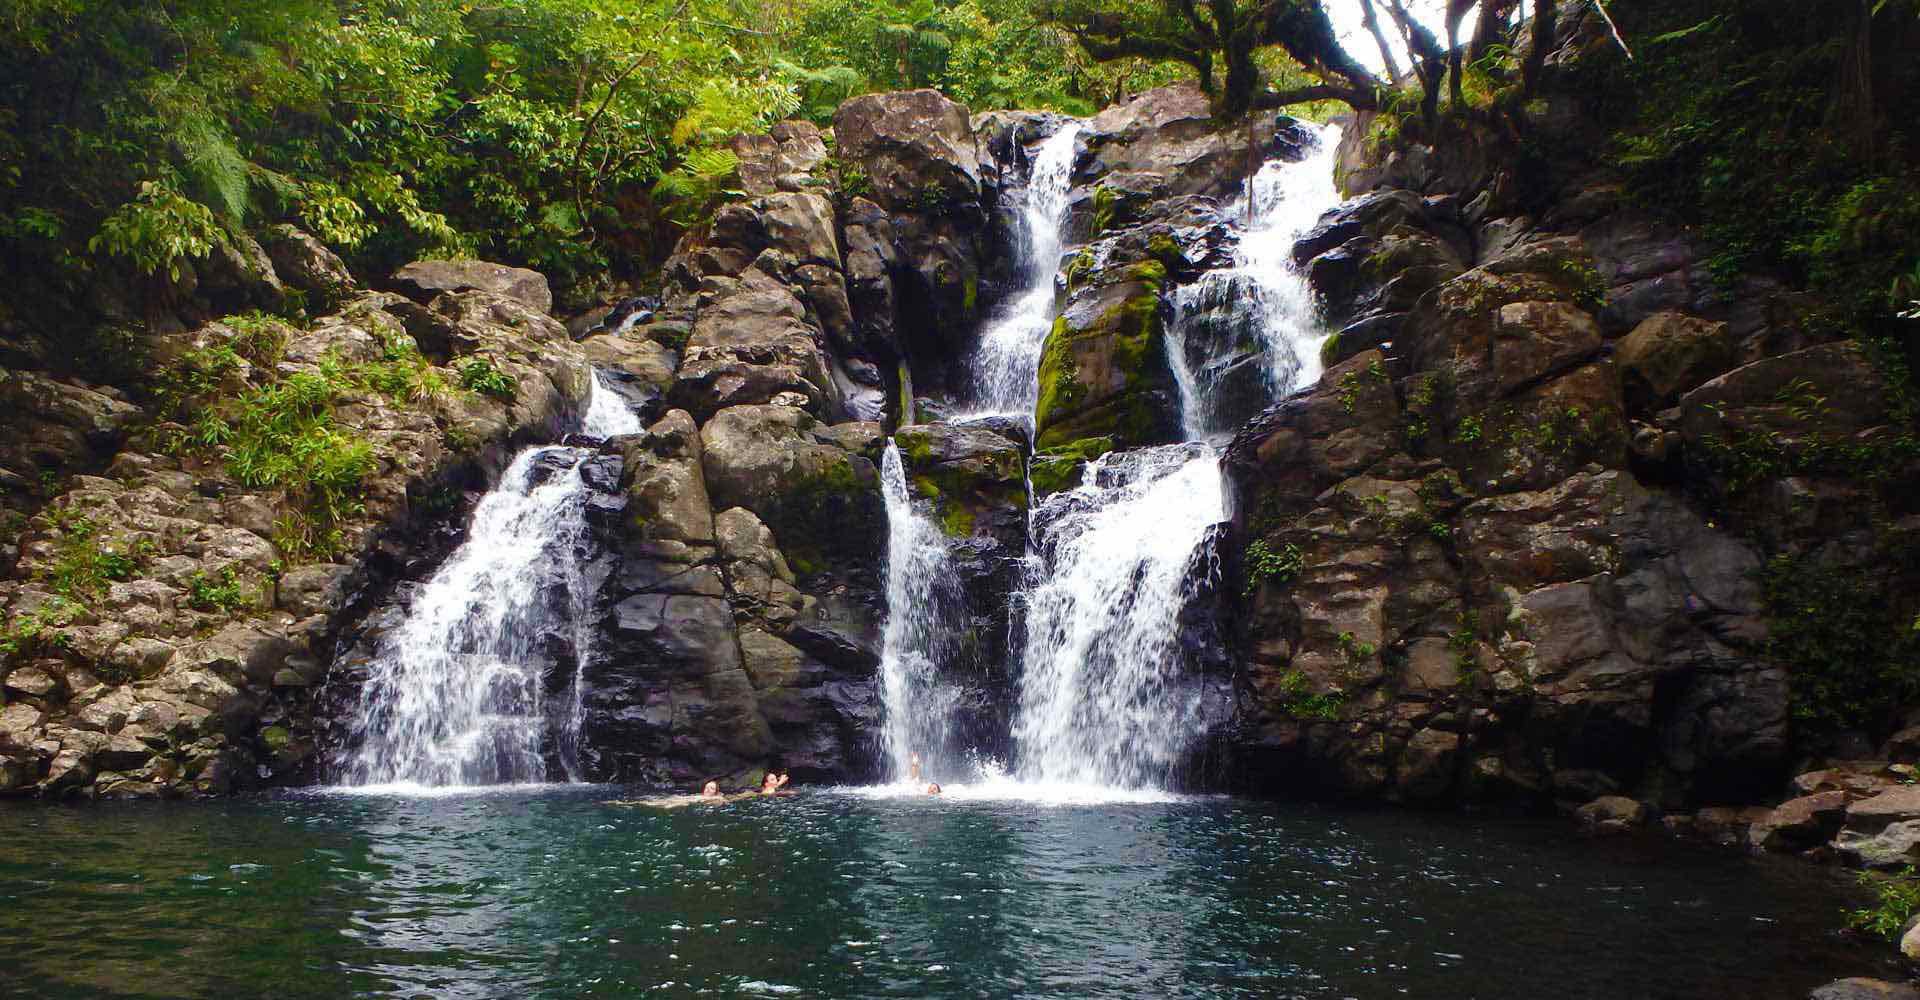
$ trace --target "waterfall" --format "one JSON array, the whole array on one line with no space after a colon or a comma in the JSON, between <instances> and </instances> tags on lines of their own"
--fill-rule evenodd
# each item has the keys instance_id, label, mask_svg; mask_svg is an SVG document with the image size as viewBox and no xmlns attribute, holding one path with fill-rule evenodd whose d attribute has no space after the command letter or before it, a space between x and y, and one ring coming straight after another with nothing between
<instances>
[{"instance_id":1,"label":"waterfall","mask_svg":"<svg viewBox=\"0 0 1920 1000\"><path fill-rule=\"evenodd\" d=\"M1030 419L1038 398L1037 370L1044 342L1054 318L1055 284L1063 242L1063 231L1071 185L1071 174L1082 124L1072 120L1041 144L1034 160L1019 221L1022 284L1017 292L1002 305L984 327L973 363L973 408L966 416L1013 416Z\"/></svg>"},{"instance_id":2,"label":"waterfall","mask_svg":"<svg viewBox=\"0 0 1920 1000\"><path fill-rule=\"evenodd\" d=\"M582 419L581 433L590 437L605 439L640 433L644 428L638 415L617 394L607 387L603 376L596 370L593 374L588 407Z\"/></svg>"},{"instance_id":3,"label":"waterfall","mask_svg":"<svg viewBox=\"0 0 1920 1000\"><path fill-rule=\"evenodd\" d=\"M955 762L947 725L959 691L942 679L942 667L950 662L958 636L947 626L964 608L949 562L945 536L938 526L915 511L899 451L890 440L882 460L881 477L889 528L886 584L889 613L883 637L881 675L886 713L882 736L892 778L905 779L911 754L923 755L930 773L950 773Z\"/></svg>"},{"instance_id":4,"label":"waterfall","mask_svg":"<svg viewBox=\"0 0 1920 1000\"><path fill-rule=\"evenodd\" d=\"M1027 594L1027 636L1015 741L1020 750L1019 775L1026 780L1137 788L1163 785L1196 729L1202 704L1199 689L1181 678L1177 619L1189 600L1195 575L1189 571L1207 529L1222 518L1222 485L1215 454L1206 445L1186 444L1111 454L1088 465L1082 487L1049 497L1033 515L1034 546L1047 568Z\"/></svg>"},{"instance_id":5,"label":"waterfall","mask_svg":"<svg viewBox=\"0 0 1920 1000\"><path fill-rule=\"evenodd\" d=\"M1308 286L1289 261L1292 242L1336 201L1330 160L1339 136L1329 126L1312 155L1298 163L1267 163L1252 180L1256 219L1241 236L1234 262L1175 292L1176 320L1168 338L1169 357L1181 387L1186 444L1111 454L1087 465L1080 487L1048 498L1031 515L1030 542L1039 565L1027 595L1026 639L1015 738L1022 780L1129 788L1163 787L1204 727L1205 687L1187 671L1179 644L1179 617L1207 577L1197 562L1209 558L1208 531L1226 516L1218 454L1210 442L1234 431L1231 415L1218 405L1222 376L1239 360L1261 366L1260 406L1318 371L1314 348L1321 336ZM1244 218L1243 200L1228 209L1229 218Z\"/></svg>"},{"instance_id":6,"label":"waterfall","mask_svg":"<svg viewBox=\"0 0 1920 1000\"><path fill-rule=\"evenodd\" d=\"M1320 370L1318 346L1323 337L1312 290L1291 262L1292 245L1339 199L1334 183L1333 161L1340 138L1339 126L1325 125L1315 130L1316 143L1301 161L1270 160L1255 173L1250 186L1255 209L1254 222L1240 234L1231 266L1210 271L1172 293L1175 318L1169 337L1170 358L1182 392L1184 431L1189 440L1218 440L1231 434L1264 403L1317 380ZM1246 219L1248 194L1244 193L1224 209L1230 220ZM1247 375L1246 366L1256 366L1254 393L1234 381Z\"/></svg>"},{"instance_id":7,"label":"waterfall","mask_svg":"<svg viewBox=\"0 0 1920 1000\"><path fill-rule=\"evenodd\" d=\"M583 711L582 668L591 654L593 588L582 574L589 544L587 508L592 488L582 473L592 449L564 446L533 446L520 451L473 513L466 539L419 589L400 624L380 640L349 728L358 749L346 763L346 783L359 786L398 783L449 786L539 781L548 777L547 733L554 730L554 757L569 780L580 779L578 737ZM582 433L601 438L640 431L639 420L595 373ZM570 656L573 668L563 716L549 706L549 676Z\"/></svg>"}]
</instances>

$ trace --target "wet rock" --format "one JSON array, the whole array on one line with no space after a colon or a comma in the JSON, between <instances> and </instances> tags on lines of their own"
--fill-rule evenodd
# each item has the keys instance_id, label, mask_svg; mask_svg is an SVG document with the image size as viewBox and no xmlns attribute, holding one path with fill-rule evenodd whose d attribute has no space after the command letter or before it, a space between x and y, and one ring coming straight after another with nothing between
<instances>
[{"instance_id":1,"label":"wet rock","mask_svg":"<svg viewBox=\"0 0 1920 1000\"><path fill-rule=\"evenodd\" d=\"M760 196L778 192L781 179L789 175L810 173L827 159L827 152L819 127L808 121L786 121L774 124L767 135L739 135L730 140L730 146L740 160L738 170L743 188L749 195Z\"/></svg>"},{"instance_id":2,"label":"wet rock","mask_svg":"<svg viewBox=\"0 0 1920 1000\"><path fill-rule=\"evenodd\" d=\"M1826 791L1790 800L1775 808L1766 818L1755 821L1749 829L1749 843L1757 850L1779 851L1804 849L1826 842L1840 827L1846 815L1849 796L1844 791Z\"/></svg>"},{"instance_id":3,"label":"wet rock","mask_svg":"<svg viewBox=\"0 0 1920 1000\"><path fill-rule=\"evenodd\" d=\"M788 406L752 405L723 409L701 429L703 471L716 508L739 507L751 510L774 531L782 549L802 574L830 565L844 565L873 560L884 537L884 509L880 506L877 471L869 457L847 451L835 439L836 435L803 411Z\"/></svg>"},{"instance_id":4,"label":"wet rock","mask_svg":"<svg viewBox=\"0 0 1920 1000\"><path fill-rule=\"evenodd\" d=\"M1836 981L1815 989L1809 995L1809 1000L1920 1000L1920 990L1905 984L1899 984L1873 979L1856 977Z\"/></svg>"},{"instance_id":5,"label":"wet rock","mask_svg":"<svg viewBox=\"0 0 1920 1000\"><path fill-rule=\"evenodd\" d=\"M1077 287L1046 339L1039 367L1040 396L1036 410L1037 448L1053 448L1081 438L1110 437L1118 447L1170 442L1179 438L1177 395L1164 345L1166 315L1158 293L1165 269L1155 261L1105 270L1097 281Z\"/></svg>"},{"instance_id":6,"label":"wet rock","mask_svg":"<svg viewBox=\"0 0 1920 1000\"><path fill-rule=\"evenodd\" d=\"M1621 796L1605 796L1579 807L1575 812L1575 818L1584 831L1598 835L1620 834L1645 825L1651 816L1646 804Z\"/></svg>"},{"instance_id":7,"label":"wet rock","mask_svg":"<svg viewBox=\"0 0 1920 1000\"><path fill-rule=\"evenodd\" d=\"M807 324L805 309L787 284L755 266L738 279L712 279L712 298L698 313L669 399L701 421L730 406L766 404L785 393L796 394L814 415L827 416L837 405L826 356L819 347L814 329Z\"/></svg>"},{"instance_id":8,"label":"wet rock","mask_svg":"<svg viewBox=\"0 0 1920 1000\"><path fill-rule=\"evenodd\" d=\"M1846 808L1844 826L1834 840L1834 846L1842 855L1864 866L1878 868L1897 867L1920 859L1920 786L1900 786L1851 802Z\"/></svg>"},{"instance_id":9,"label":"wet rock","mask_svg":"<svg viewBox=\"0 0 1920 1000\"><path fill-rule=\"evenodd\" d=\"M1629 407L1641 413L1666 405L1683 393L1727 371L1735 362L1734 348L1727 335L1726 324L1710 322L1679 313L1665 312L1648 317L1615 345L1615 361L1625 383Z\"/></svg>"},{"instance_id":10,"label":"wet rock","mask_svg":"<svg viewBox=\"0 0 1920 1000\"><path fill-rule=\"evenodd\" d=\"M980 168L967 110L933 89L863 95L845 103L835 112L834 129L839 155L862 164L876 201L890 211L932 204L975 201L979 199Z\"/></svg>"}]
</instances>

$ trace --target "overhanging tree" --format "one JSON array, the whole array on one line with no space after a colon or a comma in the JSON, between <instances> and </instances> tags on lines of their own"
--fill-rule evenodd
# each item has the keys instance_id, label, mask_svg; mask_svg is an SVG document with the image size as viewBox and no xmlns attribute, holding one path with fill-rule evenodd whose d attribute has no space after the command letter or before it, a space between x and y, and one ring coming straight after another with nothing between
<instances>
[{"instance_id":1,"label":"overhanging tree","mask_svg":"<svg viewBox=\"0 0 1920 1000\"><path fill-rule=\"evenodd\" d=\"M1132 57L1178 61L1191 66L1222 116L1236 116L1256 107L1276 107L1313 100L1338 99L1356 108L1374 108L1382 84L1341 47L1321 0L1042 0L1039 9L1043 18L1068 30L1096 60ZM1258 50L1278 46L1317 83L1273 90L1255 59Z\"/></svg>"}]
</instances>

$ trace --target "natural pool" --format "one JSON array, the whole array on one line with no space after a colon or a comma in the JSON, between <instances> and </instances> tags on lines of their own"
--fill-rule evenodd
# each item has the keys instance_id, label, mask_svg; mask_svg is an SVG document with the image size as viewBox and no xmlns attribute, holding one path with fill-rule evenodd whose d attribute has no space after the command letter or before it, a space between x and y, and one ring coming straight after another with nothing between
<instances>
[{"instance_id":1,"label":"natural pool","mask_svg":"<svg viewBox=\"0 0 1920 1000\"><path fill-rule=\"evenodd\" d=\"M1392 811L1356 811L1222 798L1041 802L1014 788L961 789L940 799L837 790L672 809L613 804L619 789L549 786L430 796L305 794L206 803L0 804L0 995L46 997L549 997L743 995L810 997L1081 997L1802 998L1814 984L1870 971L1879 954L1839 938L1840 908L1859 902L1845 873L1670 845L1573 840L1564 825Z\"/></svg>"}]
</instances>

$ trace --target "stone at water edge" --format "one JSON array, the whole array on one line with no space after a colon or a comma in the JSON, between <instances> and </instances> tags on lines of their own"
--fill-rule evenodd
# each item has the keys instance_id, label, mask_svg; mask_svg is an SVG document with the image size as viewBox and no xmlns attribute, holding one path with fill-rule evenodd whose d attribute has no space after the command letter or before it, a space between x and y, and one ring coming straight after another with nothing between
<instances>
[{"instance_id":1,"label":"stone at water edge","mask_svg":"<svg viewBox=\"0 0 1920 1000\"><path fill-rule=\"evenodd\" d=\"M1792 799L1782 804L1749 827L1749 843L1756 850L1788 851L1814 846L1827 840L1838 830L1845 816L1850 796L1845 791L1832 790Z\"/></svg>"},{"instance_id":2,"label":"stone at water edge","mask_svg":"<svg viewBox=\"0 0 1920 1000\"><path fill-rule=\"evenodd\" d=\"M1902 955L1911 960L1920 961L1920 914L1908 920L1900 938L1899 947Z\"/></svg>"},{"instance_id":3,"label":"stone at water edge","mask_svg":"<svg viewBox=\"0 0 1920 1000\"><path fill-rule=\"evenodd\" d=\"M1811 991L1808 1000L1920 1000L1920 991L1906 984L1897 984L1869 978L1855 977L1836 981Z\"/></svg>"},{"instance_id":4,"label":"stone at water edge","mask_svg":"<svg viewBox=\"0 0 1920 1000\"><path fill-rule=\"evenodd\" d=\"M1575 809L1575 819L1586 833L1597 835L1608 835L1624 833L1646 824L1650 817L1649 809L1644 803L1622 796L1603 796Z\"/></svg>"},{"instance_id":5,"label":"stone at water edge","mask_svg":"<svg viewBox=\"0 0 1920 1000\"><path fill-rule=\"evenodd\" d=\"M1920 857L1920 785L1908 786L1903 785L1851 803L1847 808L1844 827L1834 841L1835 848L1862 864L1871 867L1895 867Z\"/></svg>"}]
</instances>

